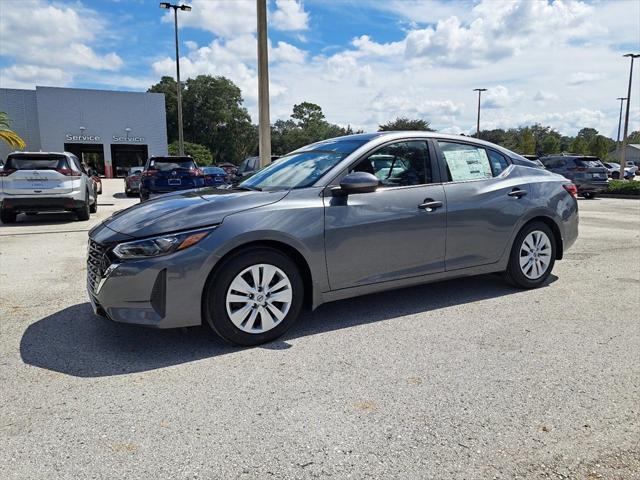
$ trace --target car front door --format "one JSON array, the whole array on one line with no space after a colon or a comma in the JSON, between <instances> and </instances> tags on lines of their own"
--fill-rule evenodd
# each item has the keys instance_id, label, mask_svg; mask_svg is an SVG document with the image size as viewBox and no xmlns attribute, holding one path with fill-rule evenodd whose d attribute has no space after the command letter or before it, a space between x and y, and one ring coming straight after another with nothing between
<instances>
[{"instance_id":1,"label":"car front door","mask_svg":"<svg viewBox=\"0 0 640 480\"><path fill-rule=\"evenodd\" d=\"M519 220L529 208L529 188L515 168L509 168L509 162L500 152L474 144L440 139L437 144L441 168L445 171L449 181L443 184L445 194L447 201L447 236L445 262L447 271L489 264L497 262L509 244L513 231Z\"/></svg>"},{"instance_id":2,"label":"car front door","mask_svg":"<svg viewBox=\"0 0 640 480\"><path fill-rule=\"evenodd\" d=\"M329 282L332 290L364 285L440 272L444 270L446 202L435 160L434 149L424 140L412 140L391 143L383 146L355 163L348 171L364 171L376 175L381 183L376 192L353 194L347 197L325 196L325 245Z\"/></svg>"}]
</instances>

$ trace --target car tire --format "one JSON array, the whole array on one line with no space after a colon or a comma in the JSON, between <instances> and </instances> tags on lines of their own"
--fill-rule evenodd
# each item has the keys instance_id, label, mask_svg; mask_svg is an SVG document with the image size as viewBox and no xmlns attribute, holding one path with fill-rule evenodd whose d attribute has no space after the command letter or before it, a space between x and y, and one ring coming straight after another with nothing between
<instances>
[{"instance_id":1,"label":"car tire","mask_svg":"<svg viewBox=\"0 0 640 480\"><path fill-rule=\"evenodd\" d=\"M97 213L98 205L97 198L97 194L94 201L95 202L90 205L90 210L89 208L90 213Z\"/></svg>"},{"instance_id":2,"label":"car tire","mask_svg":"<svg viewBox=\"0 0 640 480\"><path fill-rule=\"evenodd\" d=\"M585 199L591 199L595 198L595 194L592 192L584 192L580 195Z\"/></svg>"},{"instance_id":3,"label":"car tire","mask_svg":"<svg viewBox=\"0 0 640 480\"><path fill-rule=\"evenodd\" d=\"M546 281L554 266L556 254L556 243L554 234L546 224L541 222L533 222L524 226L515 239L511 251L507 268L505 272L505 279L514 286L525 289L530 289L539 287Z\"/></svg>"},{"instance_id":4,"label":"car tire","mask_svg":"<svg viewBox=\"0 0 640 480\"><path fill-rule=\"evenodd\" d=\"M140 190L139 197L141 202L147 201L149 198L149 194L146 192L142 190Z\"/></svg>"},{"instance_id":5,"label":"car tire","mask_svg":"<svg viewBox=\"0 0 640 480\"><path fill-rule=\"evenodd\" d=\"M620 177L620 176L619 172L614 172L611 174L611 178L614 179L619 179Z\"/></svg>"},{"instance_id":6,"label":"car tire","mask_svg":"<svg viewBox=\"0 0 640 480\"><path fill-rule=\"evenodd\" d=\"M90 211L89 196L87 192L83 207L76 209L76 213L78 221L86 221L90 219Z\"/></svg>"},{"instance_id":7,"label":"car tire","mask_svg":"<svg viewBox=\"0 0 640 480\"><path fill-rule=\"evenodd\" d=\"M5 208L1 209L0 210L0 221L3 223L7 224L16 222L17 214L14 210L10 210Z\"/></svg>"},{"instance_id":8,"label":"car tire","mask_svg":"<svg viewBox=\"0 0 640 480\"><path fill-rule=\"evenodd\" d=\"M203 318L210 328L227 342L242 346L253 346L271 341L279 337L295 323L302 307L304 295L304 287L301 275L295 262L280 251L268 248L254 248L242 251L228 259L212 274L206 284L203 296ZM277 296L284 301L271 300ZM256 286L255 275L259 278ZM232 301L239 298L239 302Z\"/></svg>"}]
</instances>

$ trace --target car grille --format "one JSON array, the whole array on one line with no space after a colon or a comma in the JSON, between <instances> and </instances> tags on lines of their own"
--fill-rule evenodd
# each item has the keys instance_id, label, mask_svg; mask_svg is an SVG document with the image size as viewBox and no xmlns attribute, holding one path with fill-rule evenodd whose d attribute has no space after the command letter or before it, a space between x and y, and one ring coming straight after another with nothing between
<instances>
[{"instance_id":1,"label":"car grille","mask_svg":"<svg viewBox=\"0 0 640 480\"><path fill-rule=\"evenodd\" d=\"M88 287L92 293L96 293L96 290L105 271L109 267L110 262L106 254L107 248L91 239L89 239L87 261L87 279Z\"/></svg>"}]
</instances>

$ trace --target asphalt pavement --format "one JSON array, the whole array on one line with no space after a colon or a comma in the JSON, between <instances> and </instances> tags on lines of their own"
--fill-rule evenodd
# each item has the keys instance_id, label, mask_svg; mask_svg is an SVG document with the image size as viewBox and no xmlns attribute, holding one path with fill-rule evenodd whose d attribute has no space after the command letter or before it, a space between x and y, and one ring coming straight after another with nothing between
<instances>
[{"instance_id":1,"label":"asphalt pavement","mask_svg":"<svg viewBox=\"0 0 640 480\"><path fill-rule=\"evenodd\" d=\"M546 287L522 292L504 284L499 276L484 276L412 288L328 304L302 318L282 340L258 348L242 349L228 346L201 328L159 331L113 324L93 316L85 291L85 255L88 229L116 211L137 202L123 196L121 180L105 180L98 212L89 222L77 222L68 213L21 216L15 225L0 225L0 479L251 479L364 478L503 479L527 478L640 479L640 201L617 199L580 200L580 238L557 265Z\"/></svg>"}]
</instances>

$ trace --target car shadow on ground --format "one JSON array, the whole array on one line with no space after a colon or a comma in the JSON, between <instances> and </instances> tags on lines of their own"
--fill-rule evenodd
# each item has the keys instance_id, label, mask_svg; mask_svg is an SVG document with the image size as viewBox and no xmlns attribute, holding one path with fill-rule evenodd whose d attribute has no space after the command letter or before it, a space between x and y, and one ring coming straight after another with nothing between
<instances>
[{"instance_id":1,"label":"car shadow on ground","mask_svg":"<svg viewBox=\"0 0 640 480\"><path fill-rule=\"evenodd\" d=\"M73 212L41 212L34 215L18 214L17 218L15 223L8 224L2 223L0 225L4 228L11 228L20 227L28 225L36 225L40 224L55 225L59 225L73 223L78 223L76 214Z\"/></svg>"},{"instance_id":2,"label":"car shadow on ground","mask_svg":"<svg viewBox=\"0 0 640 480\"><path fill-rule=\"evenodd\" d=\"M88 302L69 307L34 323L27 328L21 340L20 349L22 360L27 364L78 377L98 377L142 372L226 354L240 350L216 337L203 327L185 329L157 330L114 323L95 316ZM291 348L287 340L394 318L522 292L506 284L497 275L486 275L409 288L350 299L324 305L314 312L304 312L296 325L280 339L259 347L274 350ZM545 286L558 278L551 274Z\"/></svg>"}]
</instances>

